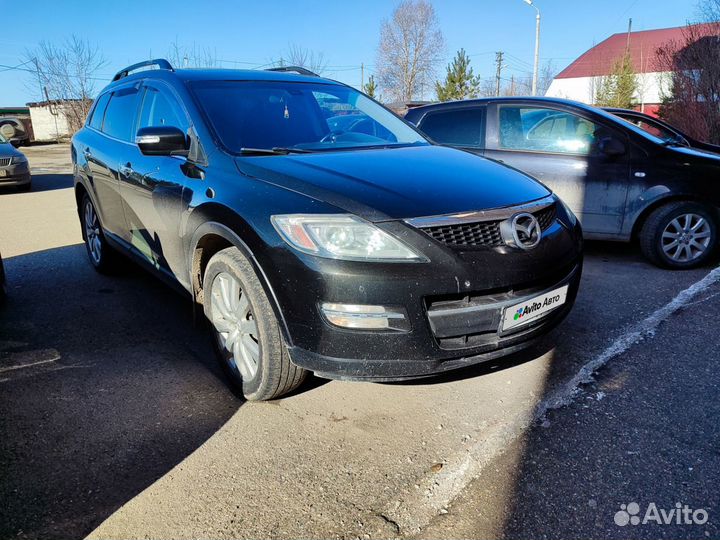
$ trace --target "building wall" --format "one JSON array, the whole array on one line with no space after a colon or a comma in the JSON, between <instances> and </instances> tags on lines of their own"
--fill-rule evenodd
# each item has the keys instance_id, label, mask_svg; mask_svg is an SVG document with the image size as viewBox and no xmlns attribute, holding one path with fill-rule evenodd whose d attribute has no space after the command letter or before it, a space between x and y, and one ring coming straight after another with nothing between
<instances>
[{"instance_id":1,"label":"building wall","mask_svg":"<svg viewBox=\"0 0 720 540\"><path fill-rule=\"evenodd\" d=\"M557 78L553 80L545 96L569 99L590 104L594 103L595 90L600 82L601 77L580 77L576 78ZM638 88L635 98L638 104L659 104L662 100L663 91L667 94L668 73L653 72L637 74Z\"/></svg>"},{"instance_id":2,"label":"building wall","mask_svg":"<svg viewBox=\"0 0 720 540\"><path fill-rule=\"evenodd\" d=\"M44 105L40 106L30 106L30 114L35 141L52 141L59 138L68 137L70 133L68 126L67 119L61 107Z\"/></svg>"}]
</instances>

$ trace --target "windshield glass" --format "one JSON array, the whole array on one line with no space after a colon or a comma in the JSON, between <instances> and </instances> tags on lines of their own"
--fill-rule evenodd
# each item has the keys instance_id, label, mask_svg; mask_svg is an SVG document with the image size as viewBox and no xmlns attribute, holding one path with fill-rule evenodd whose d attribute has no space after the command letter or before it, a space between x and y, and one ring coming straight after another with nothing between
<instances>
[{"instance_id":1,"label":"windshield glass","mask_svg":"<svg viewBox=\"0 0 720 540\"><path fill-rule=\"evenodd\" d=\"M192 89L223 144L231 152L240 153L245 149L266 149L280 148L312 151L428 144L422 136L394 115L361 93L349 87L318 83L300 83L281 81L203 81L192 84Z\"/></svg>"}]
</instances>

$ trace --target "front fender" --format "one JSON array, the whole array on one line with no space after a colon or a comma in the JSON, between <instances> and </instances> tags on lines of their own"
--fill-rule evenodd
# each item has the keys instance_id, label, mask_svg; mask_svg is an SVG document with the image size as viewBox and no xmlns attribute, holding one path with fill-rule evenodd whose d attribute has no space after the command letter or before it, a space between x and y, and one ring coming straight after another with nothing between
<instances>
[{"instance_id":1,"label":"front fender","mask_svg":"<svg viewBox=\"0 0 720 540\"><path fill-rule=\"evenodd\" d=\"M194 254L202 239L208 235L215 235L224 239L239 250L251 263L269 300L286 343L291 346L291 339L284 316L279 306L278 300L271 282L255 254L263 250L263 242L246 222L228 209L219 205L205 205L195 209L193 213L199 212L194 221L198 220L202 223L188 236L187 247L188 259L187 264L190 274L190 283L195 284L194 273L200 269L193 268Z\"/></svg>"}]
</instances>

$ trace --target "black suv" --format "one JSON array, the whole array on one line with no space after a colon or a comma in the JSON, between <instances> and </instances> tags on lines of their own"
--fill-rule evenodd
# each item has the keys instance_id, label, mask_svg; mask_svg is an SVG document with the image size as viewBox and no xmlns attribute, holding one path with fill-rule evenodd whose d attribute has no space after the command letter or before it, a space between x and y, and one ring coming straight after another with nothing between
<instances>
[{"instance_id":1,"label":"black suv","mask_svg":"<svg viewBox=\"0 0 720 540\"><path fill-rule=\"evenodd\" d=\"M550 191L524 174L462 151L431 145L419 132L358 90L293 67L281 71L175 70L165 60L156 60L125 68L99 96L84 128L73 137L72 154L79 215L90 261L99 271L111 270L116 252L127 254L192 295L211 323L220 360L248 399L270 399L298 387L308 370L327 378L390 380L424 376L502 356L525 346L564 318L574 301L581 272L581 230L574 216ZM349 122L338 122L338 116L354 116Z\"/></svg>"},{"instance_id":2,"label":"black suv","mask_svg":"<svg viewBox=\"0 0 720 540\"><path fill-rule=\"evenodd\" d=\"M623 241L638 240L643 254L653 263L665 267L683 269L705 264L711 257L717 246L720 202L720 187L717 181L720 170L720 155L691 149L678 139L661 139L628 122L600 109L576 102L556 98L501 97L434 104L411 109L404 118L417 126L435 142L461 148L517 168L539 180L560 197L580 219L586 238Z\"/></svg>"}]
</instances>

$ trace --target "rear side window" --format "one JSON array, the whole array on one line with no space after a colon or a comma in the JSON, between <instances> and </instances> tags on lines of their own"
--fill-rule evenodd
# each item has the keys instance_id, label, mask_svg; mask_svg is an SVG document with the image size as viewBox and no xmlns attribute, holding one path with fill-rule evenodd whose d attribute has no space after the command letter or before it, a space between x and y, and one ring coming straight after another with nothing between
<instances>
[{"instance_id":1,"label":"rear side window","mask_svg":"<svg viewBox=\"0 0 720 540\"><path fill-rule=\"evenodd\" d=\"M466 108L454 110L430 113L425 117L419 128L435 141L442 144L472 147L481 146L481 136L485 112L484 108Z\"/></svg>"},{"instance_id":2,"label":"rear side window","mask_svg":"<svg viewBox=\"0 0 720 540\"><path fill-rule=\"evenodd\" d=\"M185 133L189 128L188 122L184 113L177 101L154 88L148 87L145 94L141 111L140 116L139 128L148 127L168 126L180 128Z\"/></svg>"},{"instance_id":3,"label":"rear side window","mask_svg":"<svg viewBox=\"0 0 720 540\"><path fill-rule=\"evenodd\" d=\"M137 88L127 88L113 92L106 110L102 131L111 136L124 141L131 141L133 137L134 133L132 133L135 121L138 104L137 102L139 93Z\"/></svg>"},{"instance_id":4,"label":"rear side window","mask_svg":"<svg viewBox=\"0 0 720 540\"><path fill-rule=\"evenodd\" d=\"M89 121L89 126L95 129L100 130L102 126L103 121L105 112L108 102L110 98L110 93L106 93L99 97L96 105L93 110L92 115Z\"/></svg>"}]
</instances>

